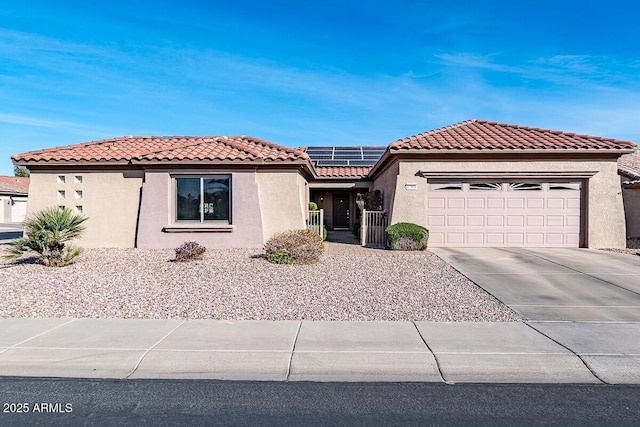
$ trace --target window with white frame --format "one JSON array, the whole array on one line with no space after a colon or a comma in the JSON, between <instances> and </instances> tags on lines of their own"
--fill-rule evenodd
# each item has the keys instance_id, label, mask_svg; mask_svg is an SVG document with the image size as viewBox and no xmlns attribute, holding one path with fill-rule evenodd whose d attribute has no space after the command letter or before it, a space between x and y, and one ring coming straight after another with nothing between
<instances>
[{"instance_id":1,"label":"window with white frame","mask_svg":"<svg viewBox=\"0 0 640 427\"><path fill-rule=\"evenodd\" d=\"M174 176L174 209L176 222L203 222L231 223L231 177L227 175L208 175L204 176Z\"/></svg>"}]
</instances>

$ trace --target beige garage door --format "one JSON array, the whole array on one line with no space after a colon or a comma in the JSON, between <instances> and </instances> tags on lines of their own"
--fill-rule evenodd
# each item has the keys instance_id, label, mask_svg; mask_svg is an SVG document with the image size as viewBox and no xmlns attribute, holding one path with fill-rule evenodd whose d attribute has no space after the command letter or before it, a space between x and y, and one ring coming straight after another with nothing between
<instances>
[{"instance_id":1,"label":"beige garage door","mask_svg":"<svg viewBox=\"0 0 640 427\"><path fill-rule=\"evenodd\" d=\"M429 245L433 247L465 247L484 246L507 247L579 247L580 241L581 182L544 182L540 183L528 182L436 182L429 184L427 222L430 234Z\"/></svg>"}]
</instances>

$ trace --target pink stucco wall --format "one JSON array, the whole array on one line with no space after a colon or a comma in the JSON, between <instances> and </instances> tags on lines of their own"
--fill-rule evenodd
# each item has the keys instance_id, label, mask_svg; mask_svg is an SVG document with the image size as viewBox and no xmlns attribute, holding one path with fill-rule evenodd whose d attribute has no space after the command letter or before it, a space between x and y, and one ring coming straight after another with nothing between
<instances>
[{"instance_id":1,"label":"pink stucco wall","mask_svg":"<svg viewBox=\"0 0 640 427\"><path fill-rule=\"evenodd\" d=\"M188 240L192 240L202 244L209 248L242 248L263 247L263 229L255 170L213 170L200 171L195 170L179 171L164 171L146 170L145 181L143 185L137 237L137 246L141 248L173 248ZM231 201L232 231L164 232L163 228L172 225L172 174L207 174L218 173L231 175L231 182L232 192Z\"/></svg>"}]
</instances>

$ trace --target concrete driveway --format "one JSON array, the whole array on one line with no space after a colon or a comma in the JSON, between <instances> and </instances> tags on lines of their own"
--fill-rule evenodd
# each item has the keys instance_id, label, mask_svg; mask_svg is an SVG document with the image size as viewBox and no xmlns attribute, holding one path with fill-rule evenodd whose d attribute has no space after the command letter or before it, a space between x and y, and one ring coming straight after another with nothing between
<instances>
[{"instance_id":1,"label":"concrete driveway","mask_svg":"<svg viewBox=\"0 0 640 427\"><path fill-rule=\"evenodd\" d=\"M478 285L520 314L526 320L535 321L620 322L640 322L640 257L636 256L585 249L542 248L538 249L508 248L436 248L431 250Z\"/></svg>"}]
</instances>

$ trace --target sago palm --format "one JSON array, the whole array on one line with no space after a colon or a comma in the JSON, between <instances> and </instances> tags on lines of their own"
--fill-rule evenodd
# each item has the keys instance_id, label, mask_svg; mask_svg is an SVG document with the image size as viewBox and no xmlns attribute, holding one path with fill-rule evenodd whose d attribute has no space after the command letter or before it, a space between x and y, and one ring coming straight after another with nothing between
<instances>
[{"instance_id":1,"label":"sago palm","mask_svg":"<svg viewBox=\"0 0 640 427\"><path fill-rule=\"evenodd\" d=\"M43 264L47 266L63 266L82 253L81 248L76 248L67 243L71 240L80 236L85 230L83 223L88 219L84 216L75 214L68 208L61 209L57 207L51 207L40 211L29 217L24 223L24 237L11 242L4 256L6 258L18 258L28 251L37 253Z\"/></svg>"}]
</instances>

